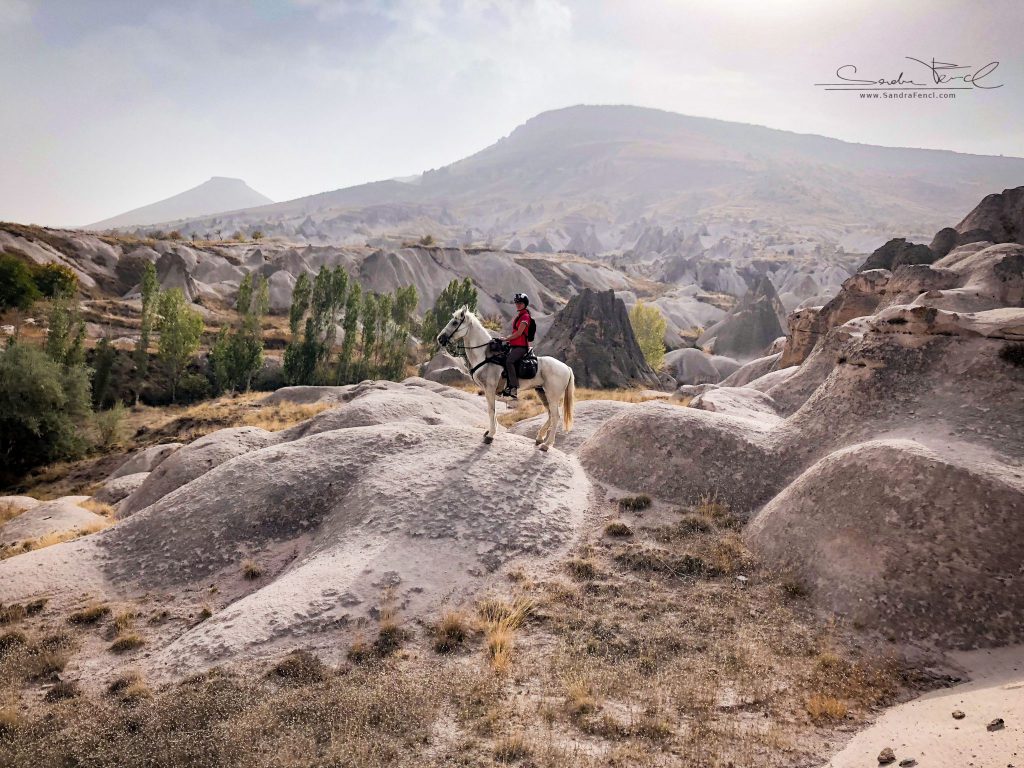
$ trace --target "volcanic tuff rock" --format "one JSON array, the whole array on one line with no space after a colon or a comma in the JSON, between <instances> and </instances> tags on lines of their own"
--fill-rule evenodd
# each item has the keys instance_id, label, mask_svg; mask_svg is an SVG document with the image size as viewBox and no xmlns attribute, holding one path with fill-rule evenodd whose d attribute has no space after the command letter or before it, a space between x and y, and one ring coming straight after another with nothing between
<instances>
[{"instance_id":1,"label":"volcanic tuff rock","mask_svg":"<svg viewBox=\"0 0 1024 768\"><path fill-rule=\"evenodd\" d=\"M482 446L486 415L482 398L413 377L402 384L378 382L324 389L339 405L296 427L275 434L223 429L179 450L157 467L183 482L151 486L151 502L103 533L0 561L0 601L9 602L44 593L63 606L86 590L101 600L128 600L153 590L177 595L219 584L212 617L199 625L179 623L146 631L151 654L138 662L151 670L191 671L226 660L300 645L336 658L345 639L373 627L383 591L390 590L404 618L436 616L443 603L462 601L503 576L491 574L512 561L533 568L568 545L581 521L590 486L577 462L559 451L537 452L531 439L508 433L505 448ZM507 479L513 472L527 472L530 489L508 496ZM244 580L239 567L245 557L257 561L265 572L258 580ZM232 446L233 457L218 455L218 446ZM305 387L295 395L309 401L313 394Z\"/></svg>"},{"instance_id":2,"label":"volcanic tuff rock","mask_svg":"<svg viewBox=\"0 0 1024 768\"><path fill-rule=\"evenodd\" d=\"M678 385L690 385L720 382L739 368L739 363L732 358L718 355L712 355L695 348L685 348L666 353L664 367L674 378Z\"/></svg>"},{"instance_id":3,"label":"volcanic tuff rock","mask_svg":"<svg viewBox=\"0 0 1024 768\"><path fill-rule=\"evenodd\" d=\"M913 264L862 273L849 280L834 301L808 314L807 339L792 333L778 361L766 356L731 383L769 369L741 387L706 385L687 409L644 403L607 419L578 450L590 474L617 487L677 501L712 496L753 518L745 534L753 547L770 562L796 571L824 607L900 639L928 640L942 647L967 647L1024 640L1017 617L1024 609L1024 592L1004 587L1020 578L1019 561L1010 552L1024 532L1024 367L1017 363L1024 340L1024 247L1017 244L972 243L958 246L931 265ZM779 369L788 354L801 364Z\"/></svg>"},{"instance_id":4,"label":"volcanic tuff rock","mask_svg":"<svg viewBox=\"0 0 1024 768\"><path fill-rule=\"evenodd\" d=\"M989 195L956 226L956 231L962 235L980 230L991 234L990 240L996 243L1016 242L1024 245L1024 185Z\"/></svg>"},{"instance_id":5,"label":"volcanic tuff rock","mask_svg":"<svg viewBox=\"0 0 1024 768\"><path fill-rule=\"evenodd\" d=\"M613 291L597 292L585 289L559 312L543 341L537 348L538 355L550 355L568 364L574 371L577 386L600 388L633 386L637 384L660 387L660 379L647 363L636 340L624 303L616 298Z\"/></svg>"},{"instance_id":6,"label":"volcanic tuff rock","mask_svg":"<svg viewBox=\"0 0 1024 768\"><path fill-rule=\"evenodd\" d=\"M758 279L737 305L721 320L709 328L698 340L698 345L712 345L715 354L728 356L743 362L762 355L773 341L784 334L785 311L769 278L763 277Z\"/></svg>"}]
</instances>

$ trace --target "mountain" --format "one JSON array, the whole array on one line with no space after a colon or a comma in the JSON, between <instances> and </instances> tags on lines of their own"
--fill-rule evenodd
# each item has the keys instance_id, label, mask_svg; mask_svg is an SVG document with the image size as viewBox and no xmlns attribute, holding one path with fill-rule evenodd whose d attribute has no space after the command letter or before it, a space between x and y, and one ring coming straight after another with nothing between
<instances>
[{"instance_id":1,"label":"mountain","mask_svg":"<svg viewBox=\"0 0 1024 768\"><path fill-rule=\"evenodd\" d=\"M511 250L546 251L569 250L584 254L617 253L635 261L692 256L725 240L723 248L756 256L784 255L806 246L807 239L864 253L874 249L894 232L931 233L967 209L991 189L1018 186L1024 179L1024 159L963 154L946 151L881 147L630 106L576 106L539 114L488 148L443 168L427 171L409 182L392 179L337 190L280 203L186 223L198 232L219 225L225 228L260 228L268 233L313 243L362 243L429 234L448 245L489 244Z\"/></svg>"},{"instance_id":2,"label":"mountain","mask_svg":"<svg viewBox=\"0 0 1024 768\"><path fill-rule=\"evenodd\" d=\"M154 224L265 205L274 201L252 189L241 179L222 177L213 177L200 185L168 198L89 225L84 229L101 230Z\"/></svg>"}]
</instances>

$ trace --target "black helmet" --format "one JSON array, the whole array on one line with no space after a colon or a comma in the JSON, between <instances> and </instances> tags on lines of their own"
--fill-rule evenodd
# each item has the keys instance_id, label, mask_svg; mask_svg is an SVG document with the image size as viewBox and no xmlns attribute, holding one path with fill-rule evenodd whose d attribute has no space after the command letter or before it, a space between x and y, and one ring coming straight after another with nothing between
<instances>
[{"instance_id":1,"label":"black helmet","mask_svg":"<svg viewBox=\"0 0 1024 768\"><path fill-rule=\"evenodd\" d=\"M513 300L515 304L521 302L528 306L529 306L529 297L524 293L516 293Z\"/></svg>"}]
</instances>

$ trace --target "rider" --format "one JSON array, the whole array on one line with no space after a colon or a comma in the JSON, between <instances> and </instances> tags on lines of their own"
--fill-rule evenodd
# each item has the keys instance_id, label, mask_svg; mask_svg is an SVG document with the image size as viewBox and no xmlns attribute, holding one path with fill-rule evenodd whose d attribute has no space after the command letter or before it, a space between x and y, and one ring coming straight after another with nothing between
<instances>
[{"instance_id":1,"label":"rider","mask_svg":"<svg viewBox=\"0 0 1024 768\"><path fill-rule=\"evenodd\" d=\"M519 381L516 369L516 364L528 351L528 335L531 317L528 310L529 298L525 293L515 293L514 300L517 310L517 314L512 323L513 331L511 335L504 339L510 344L510 349L506 358L505 367L508 383L500 396L517 399Z\"/></svg>"}]
</instances>

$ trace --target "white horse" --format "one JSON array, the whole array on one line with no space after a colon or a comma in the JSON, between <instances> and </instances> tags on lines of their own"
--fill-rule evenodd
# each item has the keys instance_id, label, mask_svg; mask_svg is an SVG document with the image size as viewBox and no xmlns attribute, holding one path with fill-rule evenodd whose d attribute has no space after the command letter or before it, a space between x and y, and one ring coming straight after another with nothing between
<instances>
[{"instance_id":1,"label":"white horse","mask_svg":"<svg viewBox=\"0 0 1024 768\"><path fill-rule=\"evenodd\" d=\"M491 444L497 430L495 402L498 393L502 388L502 366L484 361L490 354L488 348L493 338L477 317L464 305L453 313L451 320L438 335L436 340L442 347L451 341L463 341L473 380L482 388L487 400L489 412L489 429L485 432L484 441ZM531 379L520 379L519 392L535 388L548 413L548 421L539 429L535 442L544 452L553 444L557 428L560 404L563 410L564 429L571 431L573 420L575 385L573 371L568 365L552 357L540 357L537 375Z\"/></svg>"}]
</instances>

